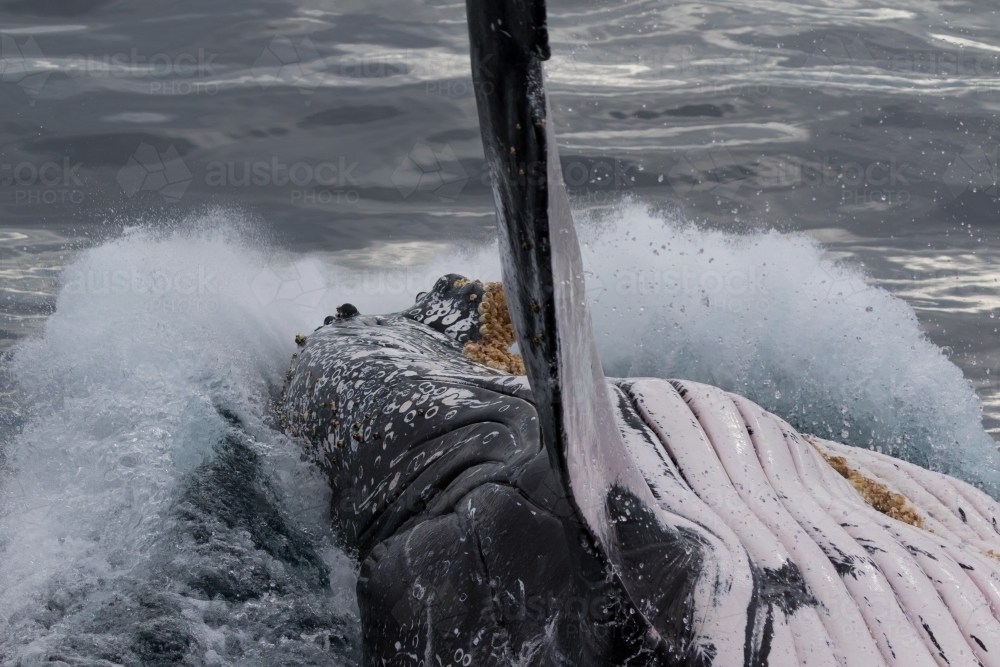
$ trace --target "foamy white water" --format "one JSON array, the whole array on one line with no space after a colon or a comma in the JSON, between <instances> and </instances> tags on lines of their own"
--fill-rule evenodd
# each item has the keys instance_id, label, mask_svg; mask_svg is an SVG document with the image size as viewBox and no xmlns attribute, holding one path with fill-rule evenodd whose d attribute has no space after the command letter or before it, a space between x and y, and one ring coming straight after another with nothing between
<instances>
[{"instance_id":1,"label":"foamy white water","mask_svg":"<svg viewBox=\"0 0 1000 667\"><path fill-rule=\"evenodd\" d=\"M296 446L269 428L268 409L294 347L293 336L311 331L341 303L350 301L366 314L400 310L444 273L455 272L487 280L500 278L495 247L447 251L426 262L426 255L388 246L364 257L322 254L292 256L267 248L230 216L219 212L170 231L137 229L82 253L64 271L55 311L40 336L18 344L5 370L14 384L25 426L10 438L0 488L0 665L31 664L54 660L78 664L164 664L174 660L217 665L353 664L359 655L354 563L339 549L328 523L326 486L318 474L298 460ZM746 395L808 432L888 452L980 484L996 497L999 465L992 441L981 427L979 401L957 367L921 335L911 308L887 292L867 286L862 276L824 260L822 248L806 238L767 233L738 236L706 231L626 205L609 218L580 220L597 333L608 375L652 375L710 382Z\"/></svg>"},{"instance_id":2,"label":"foamy white water","mask_svg":"<svg viewBox=\"0 0 1000 667\"><path fill-rule=\"evenodd\" d=\"M0 486L0 665L45 663L151 665L160 664L354 664L358 645L353 563L337 549L326 519L327 492L323 479L298 459L295 447L266 426L267 404L294 345L291 337L311 319L288 301L263 302L249 288L268 262L219 219L197 220L211 231L160 233L138 230L83 253L65 270L55 312L47 321L42 336L18 345L9 368L28 422L8 446L6 470ZM220 409L239 417L244 427L234 429L220 413Z\"/></svg>"},{"instance_id":3,"label":"foamy white water","mask_svg":"<svg viewBox=\"0 0 1000 667\"><path fill-rule=\"evenodd\" d=\"M868 285L860 272L825 260L823 247L805 235L786 236L773 231L736 236L654 216L638 206L626 206L608 220L584 222L585 258L605 372L612 375L675 377L710 383L746 396L785 418L803 432L884 452L976 483L996 497L1000 488L1000 461L995 444L981 425L982 407L970 383L944 353L921 333L914 311L904 301L879 288Z\"/></svg>"}]
</instances>

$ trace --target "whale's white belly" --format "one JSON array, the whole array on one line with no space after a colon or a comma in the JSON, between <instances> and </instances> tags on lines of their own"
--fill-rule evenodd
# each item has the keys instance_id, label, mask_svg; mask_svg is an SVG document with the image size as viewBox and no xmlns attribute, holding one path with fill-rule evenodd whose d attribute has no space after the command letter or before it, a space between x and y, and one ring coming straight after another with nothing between
<instances>
[{"instance_id":1,"label":"whale's white belly","mask_svg":"<svg viewBox=\"0 0 1000 667\"><path fill-rule=\"evenodd\" d=\"M818 604L776 611L766 639L771 644L769 664L914 667L1000 667L1000 535L996 521L1000 508L992 498L963 482L884 455L798 434L788 423L741 397L694 382L639 379L617 383L659 442L635 436L619 411L620 427L631 456L664 511L692 520L716 535L727 548L738 541L754 565L775 569L787 561L798 568ZM713 642L732 635L731 620L715 599L716 609L700 610L698 634ZM732 577L734 598L741 598L741 571L719 574ZM738 664L736 651L719 653L715 664ZM739 558L718 558L716 567L739 569Z\"/></svg>"}]
</instances>

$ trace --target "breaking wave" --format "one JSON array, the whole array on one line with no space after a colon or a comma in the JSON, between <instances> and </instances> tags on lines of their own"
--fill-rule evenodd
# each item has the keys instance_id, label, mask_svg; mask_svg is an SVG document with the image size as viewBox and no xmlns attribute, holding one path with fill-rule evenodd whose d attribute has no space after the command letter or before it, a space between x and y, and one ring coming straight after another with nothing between
<instances>
[{"instance_id":1,"label":"breaking wave","mask_svg":"<svg viewBox=\"0 0 1000 667\"><path fill-rule=\"evenodd\" d=\"M608 375L675 377L709 383L746 396L768 410L781 415L802 432L882 452L973 482L996 497L1000 491L1000 458L993 440L981 426L982 406L971 384L956 365L920 331L915 313L906 302L877 287L869 286L861 272L826 259L821 244L804 235L785 235L770 231L736 235L705 229L628 204L608 219L581 221L588 286L602 358Z\"/></svg>"}]
</instances>

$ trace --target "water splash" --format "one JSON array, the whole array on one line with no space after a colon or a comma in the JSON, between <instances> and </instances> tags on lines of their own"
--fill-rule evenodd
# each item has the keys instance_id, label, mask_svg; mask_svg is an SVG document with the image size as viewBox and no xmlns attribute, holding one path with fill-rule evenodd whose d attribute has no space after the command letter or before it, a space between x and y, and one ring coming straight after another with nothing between
<instances>
[{"instance_id":1,"label":"water splash","mask_svg":"<svg viewBox=\"0 0 1000 667\"><path fill-rule=\"evenodd\" d=\"M676 377L714 384L746 396L806 432L860 447L872 448L974 482L996 497L1000 488L1000 455L981 423L982 408L970 382L920 330L913 310L903 301L868 283L859 271L828 261L820 244L803 235L783 235L773 231L737 235L703 229L670 216L655 215L636 205L625 205L608 218L583 220L588 292L594 304L595 326L607 374Z\"/></svg>"},{"instance_id":2,"label":"water splash","mask_svg":"<svg viewBox=\"0 0 1000 667\"><path fill-rule=\"evenodd\" d=\"M266 426L267 405L292 349L291 334L307 318L285 302L263 303L250 288L268 262L220 217L199 220L208 232L131 230L117 239L82 253L64 272L55 310L41 336L20 343L4 369L14 385L24 425L8 444L0 489L0 665L60 660L73 664L334 664L356 664L359 646L353 563L337 548L325 514L329 496L323 479L298 459L295 446Z\"/></svg>"}]
</instances>

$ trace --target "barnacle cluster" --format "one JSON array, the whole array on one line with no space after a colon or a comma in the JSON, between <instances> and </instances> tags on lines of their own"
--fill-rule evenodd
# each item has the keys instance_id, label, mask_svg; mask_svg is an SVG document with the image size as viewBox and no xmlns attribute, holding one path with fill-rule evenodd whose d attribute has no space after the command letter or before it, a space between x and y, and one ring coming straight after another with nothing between
<instances>
[{"instance_id":1,"label":"barnacle cluster","mask_svg":"<svg viewBox=\"0 0 1000 667\"><path fill-rule=\"evenodd\" d=\"M906 499L903 495L893 492L879 482L866 477L856 470L849 467L845 457L828 455L817 448L819 452L830 466L843 477L849 481L869 505L880 512L892 518L919 528L923 527L922 517L908 504Z\"/></svg>"},{"instance_id":2,"label":"barnacle cluster","mask_svg":"<svg viewBox=\"0 0 1000 667\"><path fill-rule=\"evenodd\" d=\"M525 369L521 355L509 352L509 348L517 339L510 316L503 287L500 282L490 282L485 284L483 296L478 307L480 340L467 342L462 350L466 356L484 365L515 375L525 375Z\"/></svg>"}]
</instances>

